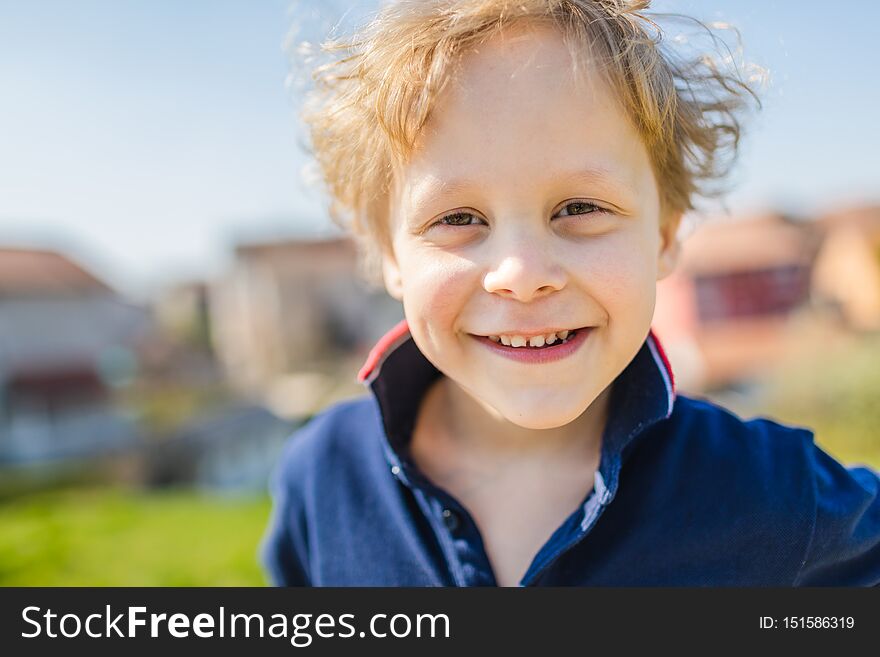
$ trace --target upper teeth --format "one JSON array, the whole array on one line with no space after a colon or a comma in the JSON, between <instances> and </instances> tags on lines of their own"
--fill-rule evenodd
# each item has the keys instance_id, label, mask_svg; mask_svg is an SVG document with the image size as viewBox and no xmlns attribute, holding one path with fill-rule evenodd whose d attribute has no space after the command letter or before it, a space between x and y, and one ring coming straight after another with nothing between
<instances>
[{"instance_id":1,"label":"upper teeth","mask_svg":"<svg viewBox=\"0 0 880 657\"><path fill-rule=\"evenodd\" d=\"M552 344L558 340L565 340L572 332L568 330L564 330L558 332L535 336L528 338L518 335L490 335L489 338L495 342L499 342L505 345L515 347L523 347L527 345L534 347L540 347L546 344Z\"/></svg>"}]
</instances>

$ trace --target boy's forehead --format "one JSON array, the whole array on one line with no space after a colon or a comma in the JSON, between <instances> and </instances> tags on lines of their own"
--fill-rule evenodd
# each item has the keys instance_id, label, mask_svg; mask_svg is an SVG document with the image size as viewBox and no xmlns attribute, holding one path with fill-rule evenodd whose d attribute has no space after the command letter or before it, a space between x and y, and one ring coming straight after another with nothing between
<instances>
[{"instance_id":1,"label":"boy's forehead","mask_svg":"<svg viewBox=\"0 0 880 657\"><path fill-rule=\"evenodd\" d=\"M460 89L476 89L479 93L491 92L494 87L504 90L508 84L515 83L521 79L571 84L575 81L576 66L584 83L591 84L601 71L589 54L587 44L579 45L573 50L565 42L563 33L557 28L547 24L522 21L504 29L484 40L465 49L460 53L451 70L452 84Z\"/></svg>"},{"instance_id":2,"label":"boy's forehead","mask_svg":"<svg viewBox=\"0 0 880 657\"><path fill-rule=\"evenodd\" d=\"M436 97L432 99L430 112L426 123L416 138L413 150L417 154L435 134L441 141L449 131L471 128L483 134L489 134L483 122L495 123L500 119L514 117L522 120L532 114L543 124L548 118L544 112L548 101L555 103L569 102L572 96L577 95L580 103L615 102L599 70L590 63L590 57L578 58L578 75L575 74L575 59L562 40L562 33L552 26L523 22L509 27L486 40L465 49L447 68L448 80Z\"/></svg>"},{"instance_id":3,"label":"boy's forehead","mask_svg":"<svg viewBox=\"0 0 880 657\"><path fill-rule=\"evenodd\" d=\"M622 187L635 188L642 180L643 168L650 165L642 142L600 71L582 68L579 75L573 74L571 53L554 27L531 26L513 33L504 33L464 53L452 78L437 99L409 157L395 171L395 197L398 203L413 211L438 194L449 196L498 182L581 176L597 179L604 177Z\"/></svg>"}]
</instances>

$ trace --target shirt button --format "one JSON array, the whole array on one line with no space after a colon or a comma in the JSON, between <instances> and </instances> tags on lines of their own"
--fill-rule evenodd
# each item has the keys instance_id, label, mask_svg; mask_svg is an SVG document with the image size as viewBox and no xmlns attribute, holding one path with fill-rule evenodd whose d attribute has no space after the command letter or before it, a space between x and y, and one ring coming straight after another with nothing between
<instances>
[{"instance_id":1,"label":"shirt button","mask_svg":"<svg viewBox=\"0 0 880 657\"><path fill-rule=\"evenodd\" d=\"M446 508L442 513L443 521L447 529L454 532L460 527L460 520L459 515L456 511Z\"/></svg>"},{"instance_id":2,"label":"shirt button","mask_svg":"<svg viewBox=\"0 0 880 657\"><path fill-rule=\"evenodd\" d=\"M396 466L392 466L391 471L391 472L394 476L398 476L400 472L400 467L395 465Z\"/></svg>"}]
</instances>

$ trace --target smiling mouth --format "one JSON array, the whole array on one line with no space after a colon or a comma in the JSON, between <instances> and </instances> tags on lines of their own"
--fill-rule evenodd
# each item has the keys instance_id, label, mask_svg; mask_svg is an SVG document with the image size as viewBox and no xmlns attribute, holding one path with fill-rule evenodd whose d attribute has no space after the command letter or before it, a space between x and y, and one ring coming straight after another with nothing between
<instances>
[{"instance_id":1,"label":"smiling mouth","mask_svg":"<svg viewBox=\"0 0 880 657\"><path fill-rule=\"evenodd\" d=\"M512 334L477 336L491 341L497 344L515 349L532 350L546 349L560 346L572 340L579 332L588 330L591 327L581 327L576 329L570 329L552 332L539 335L527 336Z\"/></svg>"}]
</instances>

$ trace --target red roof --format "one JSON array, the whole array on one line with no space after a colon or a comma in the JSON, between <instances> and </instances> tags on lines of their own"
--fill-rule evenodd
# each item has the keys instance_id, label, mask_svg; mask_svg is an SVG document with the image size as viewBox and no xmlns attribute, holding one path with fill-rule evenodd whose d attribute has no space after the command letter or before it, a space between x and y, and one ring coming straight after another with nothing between
<instances>
[{"instance_id":1,"label":"red roof","mask_svg":"<svg viewBox=\"0 0 880 657\"><path fill-rule=\"evenodd\" d=\"M90 292L112 292L111 288L93 275L67 257L55 251L23 248L0 247L0 296L12 296L75 295Z\"/></svg>"}]
</instances>

